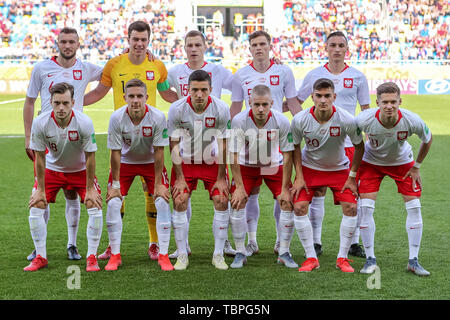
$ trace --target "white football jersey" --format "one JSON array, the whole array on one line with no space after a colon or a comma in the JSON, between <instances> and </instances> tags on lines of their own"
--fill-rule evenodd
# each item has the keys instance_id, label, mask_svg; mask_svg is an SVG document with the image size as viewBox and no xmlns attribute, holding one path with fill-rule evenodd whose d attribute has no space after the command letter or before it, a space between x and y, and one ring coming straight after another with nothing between
<instances>
[{"instance_id":1,"label":"white football jersey","mask_svg":"<svg viewBox=\"0 0 450 320\"><path fill-rule=\"evenodd\" d=\"M387 166L392 166L405 164L414 161L411 145L407 142L407 138L413 134L418 135L421 140L425 143L429 142L431 138L431 132L423 120L416 114L408 110L400 108L398 112L399 117L398 121L394 127L389 129L385 128L381 123L379 118L380 108L373 108L361 112L356 118L356 122L359 129L365 132L367 138L363 160L374 165Z\"/></svg>"},{"instance_id":2,"label":"white football jersey","mask_svg":"<svg viewBox=\"0 0 450 320\"><path fill-rule=\"evenodd\" d=\"M302 151L302 165L316 170L325 171L335 171L348 169L350 161L345 154L345 140L348 135L354 145L359 144L363 141L361 133L358 129L353 116L343 109L333 106L333 113L329 120L324 124L320 124L317 120L314 114L314 107L304 110L294 116L291 125L291 129L294 145L300 145L302 140L305 139L305 145Z\"/></svg>"},{"instance_id":3,"label":"white football jersey","mask_svg":"<svg viewBox=\"0 0 450 320\"><path fill-rule=\"evenodd\" d=\"M321 78L329 79L334 82L336 98L334 105L344 109L351 114L355 116L357 104L363 105L370 104L370 97L367 79L363 73L354 68L347 65L341 73L337 75L334 74L329 71L327 62L324 66L316 68L307 73L298 91L297 96L300 100L304 101L312 94L314 82Z\"/></svg>"},{"instance_id":4,"label":"white football jersey","mask_svg":"<svg viewBox=\"0 0 450 320\"><path fill-rule=\"evenodd\" d=\"M133 124L128 113L128 107L126 105L113 112L110 119L108 133L107 147L112 150L121 150L121 163L134 164L139 164L154 163L154 150L153 146L165 146L169 145L166 119L164 113L151 106L146 105L146 111L144 117L138 125Z\"/></svg>"},{"instance_id":5,"label":"white football jersey","mask_svg":"<svg viewBox=\"0 0 450 320\"><path fill-rule=\"evenodd\" d=\"M370 104L370 96L367 78L365 76L362 72L346 64L344 70L338 75L331 73L328 68L328 62L324 66L316 68L307 73L298 91L297 96L300 100L304 101L312 94L315 81L322 78L330 79L334 83L336 96L336 99L333 104L344 109L351 114L355 116L357 104L363 105ZM346 139L346 147L352 147L351 139Z\"/></svg>"},{"instance_id":6,"label":"white football jersey","mask_svg":"<svg viewBox=\"0 0 450 320\"><path fill-rule=\"evenodd\" d=\"M41 94L41 112L51 111L52 107L50 101L50 88L55 84L62 82L66 82L74 86L74 97L75 103L73 108L76 110L83 111L83 101L86 88L89 82L100 80L103 68L88 62L82 62L81 60L77 59L74 65L69 68L65 68L58 64L55 56L51 59L43 61L36 64L32 71L30 81L26 95L31 98L37 98Z\"/></svg>"},{"instance_id":7,"label":"white football jersey","mask_svg":"<svg viewBox=\"0 0 450 320\"><path fill-rule=\"evenodd\" d=\"M232 82L233 74L227 69L221 65L210 63L205 62L201 69L209 73L211 80L212 91L211 95L221 99L222 89L227 89L231 91L232 87ZM194 70L189 67L188 63L183 64L179 64L174 66L168 70L168 80L171 87L175 88L179 99L180 99L189 95L188 82L189 77Z\"/></svg>"},{"instance_id":8,"label":"white football jersey","mask_svg":"<svg viewBox=\"0 0 450 320\"><path fill-rule=\"evenodd\" d=\"M73 110L71 119L69 124L66 128L62 129L56 122L53 111L43 113L36 117L33 121L31 132L30 149L37 151L44 151L48 148L48 153L46 156L46 168L55 171L68 173L81 171L86 169L85 152L95 152L97 148L92 120L86 115L76 110Z\"/></svg>"},{"instance_id":9,"label":"white football jersey","mask_svg":"<svg viewBox=\"0 0 450 320\"><path fill-rule=\"evenodd\" d=\"M180 153L184 163L206 163L210 164L218 160L218 146L217 139L228 139L228 130L230 123L230 116L228 104L213 96L209 96L207 105L203 113L199 114L196 113L191 103L191 97L189 96L173 103L170 107L168 115L168 128L169 136L174 139L181 139L180 144Z\"/></svg>"},{"instance_id":10,"label":"white football jersey","mask_svg":"<svg viewBox=\"0 0 450 320\"><path fill-rule=\"evenodd\" d=\"M247 108L250 108L249 99L252 89L257 85L262 84L268 86L271 90L272 98L274 102L272 108L282 113L282 103L284 97L291 98L296 96L295 79L291 69L288 66L275 64L272 62L266 72L262 73L255 70L253 63L236 71L233 78L232 87L232 92L231 101L236 102L245 101Z\"/></svg>"},{"instance_id":11,"label":"white football jersey","mask_svg":"<svg viewBox=\"0 0 450 320\"><path fill-rule=\"evenodd\" d=\"M254 167L265 167L263 166L277 167L283 164L283 156L281 152L286 152L293 151L294 147L288 118L281 113L275 110L271 110L264 128L259 129L255 124L253 116L252 109L248 109L241 112L234 117L231 123L231 131L228 152L239 153L239 164Z\"/></svg>"}]
</instances>

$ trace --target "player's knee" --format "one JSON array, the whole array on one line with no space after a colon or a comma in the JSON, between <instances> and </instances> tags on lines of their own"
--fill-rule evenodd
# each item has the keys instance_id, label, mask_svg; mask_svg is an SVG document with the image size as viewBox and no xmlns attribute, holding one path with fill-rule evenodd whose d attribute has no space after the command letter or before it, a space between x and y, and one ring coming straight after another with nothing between
<instances>
[{"instance_id":1,"label":"player's knee","mask_svg":"<svg viewBox=\"0 0 450 320\"><path fill-rule=\"evenodd\" d=\"M356 216L357 214L357 207L356 203L341 202L342 210L343 210L343 214L347 216Z\"/></svg>"},{"instance_id":2,"label":"player's knee","mask_svg":"<svg viewBox=\"0 0 450 320\"><path fill-rule=\"evenodd\" d=\"M317 189L314 193L314 197L324 197L326 194L326 189L327 191L326 187L324 187Z\"/></svg>"},{"instance_id":3,"label":"player's knee","mask_svg":"<svg viewBox=\"0 0 450 320\"><path fill-rule=\"evenodd\" d=\"M294 206L294 214L297 216L303 216L307 214L308 212L308 202L304 201L297 203Z\"/></svg>"},{"instance_id":4,"label":"player's knee","mask_svg":"<svg viewBox=\"0 0 450 320\"><path fill-rule=\"evenodd\" d=\"M179 212L185 211L187 210L188 202L188 197L186 198L181 196L173 199L173 205L175 210Z\"/></svg>"},{"instance_id":5,"label":"player's knee","mask_svg":"<svg viewBox=\"0 0 450 320\"><path fill-rule=\"evenodd\" d=\"M96 207L94 202L90 200L89 200L85 201L86 210L87 209L91 209L95 207Z\"/></svg>"},{"instance_id":6,"label":"player's knee","mask_svg":"<svg viewBox=\"0 0 450 320\"><path fill-rule=\"evenodd\" d=\"M214 199L213 200L214 206L216 210L223 211L228 209L228 200L226 197L222 196L216 196L212 198Z\"/></svg>"},{"instance_id":7,"label":"player's knee","mask_svg":"<svg viewBox=\"0 0 450 320\"><path fill-rule=\"evenodd\" d=\"M40 209L46 209L47 206L44 201L40 201L38 202L32 206L32 207Z\"/></svg>"},{"instance_id":8,"label":"player's knee","mask_svg":"<svg viewBox=\"0 0 450 320\"><path fill-rule=\"evenodd\" d=\"M293 207L291 203L287 201L279 201L278 199L278 201L280 205L281 210L286 211L293 211L294 208Z\"/></svg>"}]
</instances>

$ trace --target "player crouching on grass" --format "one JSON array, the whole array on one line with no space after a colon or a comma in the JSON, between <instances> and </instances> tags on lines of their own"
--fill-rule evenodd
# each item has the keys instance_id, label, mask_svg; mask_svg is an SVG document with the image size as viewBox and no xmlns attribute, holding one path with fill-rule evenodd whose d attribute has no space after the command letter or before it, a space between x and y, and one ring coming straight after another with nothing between
<instances>
[{"instance_id":1,"label":"player crouching on grass","mask_svg":"<svg viewBox=\"0 0 450 320\"><path fill-rule=\"evenodd\" d=\"M347 256L357 224L357 213L356 206L358 194L357 193L356 174L364 152L364 145L361 133L357 127L353 116L345 110L333 105L336 97L333 81L322 78L314 82L312 97L314 106L303 111L294 116L291 126L295 149L294 154L294 164L296 172L296 176L292 189L293 193L295 217L294 222L301 241L304 247L307 259L298 271L311 271L319 266L313 243L312 227L309 218L307 217L308 207L316 190L322 187L328 187L332 190L335 204L342 206L343 216L340 228L340 246L335 267L344 272L354 272ZM348 136L355 147L355 151L350 169L350 161L345 153L345 140ZM304 138L305 146L300 152L300 145Z\"/></svg>"},{"instance_id":2,"label":"player crouching on grass","mask_svg":"<svg viewBox=\"0 0 450 320\"><path fill-rule=\"evenodd\" d=\"M248 197L253 189L261 186L263 179L275 198L280 203L281 213L278 233L280 238L280 244L278 262L290 268L299 268L288 251L294 230L294 217L291 197L289 188L291 187L291 170L287 172L283 170L283 166L292 167L292 153L294 149L289 121L282 113L271 108L273 104L270 88L264 85L257 85L252 90L249 102L251 108L237 114L232 121L229 148L231 155L231 166L233 177L231 191L231 210L230 217L232 233L235 241L237 253L233 262L230 266L234 268L242 268L247 261L245 243L247 224L245 210Z\"/></svg>"},{"instance_id":3,"label":"player crouching on grass","mask_svg":"<svg viewBox=\"0 0 450 320\"><path fill-rule=\"evenodd\" d=\"M170 207L168 202L170 197L167 173L164 164L164 147L169 145L167 130L167 125L164 113L146 104L148 98L146 84L138 79L131 79L126 84L124 97L127 104L112 113L110 120L107 145L111 152L111 169L106 200L107 204L107 213L106 217L111 256L104 270L111 271L116 270L122 264L120 250L122 227L122 221L120 211L122 204L123 196L126 196L136 176L140 176L145 180L150 194L154 196L157 213L156 225L160 247L158 262L162 270L167 271L174 270L168 256L171 227Z\"/></svg>"},{"instance_id":4,"label":"player crouching on grass","mask_svg":"<svg viewBox=\"0 0 450 320\"><path fill-rule=\"evenodd\" d=\"M420 199L422 187L419 169L431 146L432 140L432 134L422 119L416 114L408 110L399 108L401 102L399 86L392 82L387 82L377 87L377 101L378 109L371 109L361 112L356 118L357 125L366 135L368 139L365 145L365 151L360 169L359 182L359 188L361 200L361 222L360 227L361 235L367 258L361 273L373 273L376 268L376 260L374 252L375 223L373 216L377 194L382 180L386 175L392 178L397 185L398 192L402 194L407 213L406 224L409 246L409 261L406 269L420 276L427 276L431 274L418 263L418 256L422 234L423 224L422 220ZM417 157L414 163L412 149L406 138L415 133L422 141Z\"/></svg>"},{"instance_id":5,"label":"player crouching on grass","mask_svg":"<svg viewBox=\"0 0 450 320\"><path fill-rule=\"evenodd\" d=\"M223 257L225 242L228 236L229 214L229 186L226 161L227 129L230 122L230 115L228 105L219 99L211 95L211 76L205 70L196 70L189 75L188 86L190 95L177 101L170 106L168 117L168 124L171 154L173 164L171 178L171 182L173 205L172 223L178 252L177 262L174 266L174 270L185 270L189 264L186 246L187 230L187 206L192 191L196 189L198 180L202 180L214 205L213 231L214 239L214 250L212 263L217 269L224 270L229 269Z\"/></svg>"},{"instance_id":6,"label":"player crouching on grass","mask_svg":"<svg viewBox=\"0 0 450 320\"><path fill-rule=\"evenodd\" d=\"M48 266L46 251L47 226L43 216L48 202L54 203L58 192L61 188L65 190L65 195L74 200L79 195L82 201L86 206L89 217L87 228L87 237L88 243L86 271L99 271L96 255L101 236L103 223L102 210L102 199L95 175L95 153L97 148L92 120L84 114L73 109L74 101L74 86L63 82L53 85L50 90L52 110L41 114L33 120L31 135L30 149L35 150L36 160L35 164L36 178L35 190L31 195L29 203L30 212L29 219L30 229L36 252L36 257L23 271L35 271ZM49 151L46 156L46 147Z\"/></svg>"}]
</instances>

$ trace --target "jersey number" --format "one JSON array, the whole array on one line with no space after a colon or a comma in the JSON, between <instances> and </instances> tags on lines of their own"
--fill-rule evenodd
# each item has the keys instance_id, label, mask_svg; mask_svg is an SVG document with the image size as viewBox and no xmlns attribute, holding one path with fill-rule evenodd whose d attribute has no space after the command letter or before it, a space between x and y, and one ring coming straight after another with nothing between
<instances>
[{"instance_id":1,"label":"jersey number","mask_svg":"<svg viewBox=\"0 0 450 320\"><path fill-rule=\"evenodd\" d=\"M319 145L319 141L316 139L310 139L306 137L305 138L305 142L308 146L313 147L318 147Z\"/></svg>"},{"instance_id":2,"label":"jersey number","mask_svg":"<svg viewBox=\"0 0 450 320\"><path fill-rule=\"evenodd\" d=\"M50 142L49 147L52 151L57 152L57 145L55 143L51 143Z\"/></svg>"},{"instance_id":3,"label":"jersey number","mask_svg":"<svg viewBox=\"0 0 450 320\"><path fill-rule=\"evenodd\" d=\"M188 84L180 84L180 89L182 96L188 96Z\"/></svg>"},{"instance_id":4,"label":"jersey number","mask_svg":"<svg viewBox=\"0 0 450 320\"><path fill-rule=\"evenodd\" d=\"M373 147L378 147L379 145L379 144L377 139L369 138L370 142Z\"/></svg>"}]
</instances>

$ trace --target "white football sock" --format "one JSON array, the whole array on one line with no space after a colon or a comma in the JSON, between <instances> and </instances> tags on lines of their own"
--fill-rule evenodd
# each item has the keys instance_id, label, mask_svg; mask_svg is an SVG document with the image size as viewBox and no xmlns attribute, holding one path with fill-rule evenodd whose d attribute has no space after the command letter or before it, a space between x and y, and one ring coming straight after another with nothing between
<instances>
[{"instance_id":1,"label":"white football sock","mask_svg":"<svg viewBox=\"0 0 450 320\"><path fill-rule=\"evenodd\" d=\"M294 216L294 221L296 230L301 243L304 249L307 258L317 258L317 256L314 248L313 235L311 223L308 216L304 215L305 216Z\"/></svg>"},{"instance_id":2,"label":"white football sock","mask_svg":"<svg viewBox=\"0 0 450 320\"><path fill-rule=\"evenodd\" d=\"M406 211L407 211L406 228L408 236L409 248L409 259L418 258L423 228L423 223L421 213L421 204L419 199L415 199L405 203Z\"/></svg>"},{"instance_id":3,"label":"white football sock","mask_svg":"<svg viewBox=\"0 0 450 320\"><path fill-rule=\"evenodd\" d=\"M223 251L225 242L228 236L229 214L229 210L221 211L214 209L214 224L213 222L214 229L214 233L213 231L215 241L214 244L214 255L218 254L223 255Z\"/></svg>"},{"instance_id":4,"label":"white football sock","mask_svg":"<svg viewBox=\"0 0 450 320\"><path fill-rule=\"evenodd\" d=\"M68 236L67 249L72 245L76 246L78 227L79 225L81 208L79 198L78 200L78 196L76 200L65 199L66 201L65 216L67 224L68 232Z\"/></svg>"},{"instance_id":5,"label":"white football sock","mask_svg":"<svg viewBox=\"0 0 450 320\"><path fill-rule=\"evenodd\" d=\"M50 216L50 205L48 204L44 212L44 215L43 216L46 224L47 226Z\"/></svg>"},{"instance_id":6,"label":"white football sock","mask_svg":"<svg viewBox=\"0 0 450 320\"><path fill-rule=\"evenodd\" d=\"M309 207L309 218L312 226L313 234L313 242L318 244L322 244L321 239L322 228L322 224L324 217L324 206L325 196L323 197L313 197Z\"/></svg>"},{"instance_id":7,"label":"white football sock","mask_svg":"<svg viewBox=\"0 0 450 320\"><path fill-rule=\"evenodd\" d=\"M107 228L109 240L109 244L111 248L111 253L116 254L120 253L121 238L122 232L123 224L120 211L122 204L122 200L117 197L113 197L107 204L107 209L106 218Z\"/></svg>"},{"instance_id":8,"label":"white football sock","mask_svg":"<svg viewBox=\"0 0 450 320\"><path fill-rule=\"evenodd\" d=\"M279 229L278 231L280 243L279 253L280 257L283 253L289 252L290 243L294 232L294 216L293 211L285 211L281 210L279 222Z\"/></svg>"},{"instance_id":9,"label":"white football sock","mask_svg":"<svg viewBox=\"0 0 450 320\"><path fill-rule=\"evenodd\" d=\"M236 251L241 253L245 255L246 254L245 243L245 238L247 229L245 209L238 209L240 210L231 209L230 217L230 221L231 229L236 247Z\"/></svg>"},{"instance_id":10,"label":"white football sock","mask_svg":"<svg viewBox=\"0 0 450 320\"><path fill-rule=\"evenodd\" d=\"M94 208L87 209L88 217L89 215L87 226L87 237L88 243L87 258L92 254L97 255L98 246L100 242L102 230L103 222L102 210L94 207Z\"/></svg>"},{"instance_id":11,"label":"white football sock","mask_svg":"<svg viewBox=\"0 0 450 320\"><path fill-rule=\"evenodd\" d=\"M188 242L189 236L189 231L191 218L192 214L191 201L191 197L189 197L188 202L186 213L187 217L186 235L186 247L190 246L189 245L189 240Z\"/></svg>"},{"instance_id":12,"label":"white football sock","mask_svg":"<svg viewBox=\"0 0 450 320\"><path fill-rule=\"evenodd\" d=\"M44 213L45 209L41 209L32 207L29 212L29 222L31 235L35 246L36 252L36 256L39 255L44 258L47 258L46 251L46 245L47 227L44 218Z\"/></svg>"},{"instance_id":13,"label":"white football sock","mask_svg":"<svg viewBox=\"0 0 450 320\"><path fill-rule=\"evenodd\" d=\"M276 234L277 236L276 241L278 242L280 239L278 232L279 226L279 222L281 211L280 205L279 204L277 200L274 200L273 215L275 220L276 228Z\"/></svg>"},{"instance_id":14,"label":"white football sock","mask_svg":"<svg viewBox=\"0 0 450 320\"><path fill-rule=\"evenodd\" d=\"M337 257L340 258L346 258L348 257L348 253L351 243L356 226L357 222L357 218L355 215L354 217L350 216L343 215L343 216L340 227L340 247L339 252Z\"/></svg>"},{"instance_id":15,"label":"white football sock","mask_svg":"<svg viewBox=\"0 0 450 320\"><path fill-rule=\"evenodd\" d=\"M371 199L360 199L361 206L361 210L359 214L361 215L361 220L359 228L360 228L361 237L366 253L366 257L371 257L375 258L374 249L374 240L376 227L373 215L375 207L375 201Z\"/></svg>"},{"instance_id":16,"label":"white football sock","mask_svg":"<svg viewBox=\"0 0 450 320\"><path fill-rule=\"evenodd\" d=\"M357 217L358 217L357 221L357 225L352 241L352 245L355 244L359 244L360 236L360 231L361 215L361 199L358 198L357 203Z\"/></svg>"},{"instance_id":17,"label":"white football sock","mask_svg":"<svg viewBox=\"0 0 450 320\"><path fill-rule=\"evenodd\" d=\"M181 254L187 254L186 247L187 227L188 223L187 218L186 211L179 212L175 210L173 210L172 219L172 223L174 234L174 236L176 243L179 256Z\"/></svg>"},{"instance_id":18,"label":"white football sock","mask_svg":"<svg viewBox=\"0 0 450 320\"><path fill-rule=\"evenodd\" d=\"M168 202L161 197L158 197L155 201L155 206L157 210L157 214L156 225L160 250L160 254L164 255L168 254L168 250L170 242L171 225L171 221L170 206Z\"/></svg>"},{"instance_id":19,"label":"white football sock","mask_svg":"<svg viewBox=\"0 0 450 320\"><path fill-rule=\"evenodd\" d=\"M258 242L256 237L259 218L260 212L259 203L258 198L259 200L259 194L253 194L255 195L250 195L246 204L245 211L247 224L248 234L248 241Z\"/></svg>"}]
</instances>

